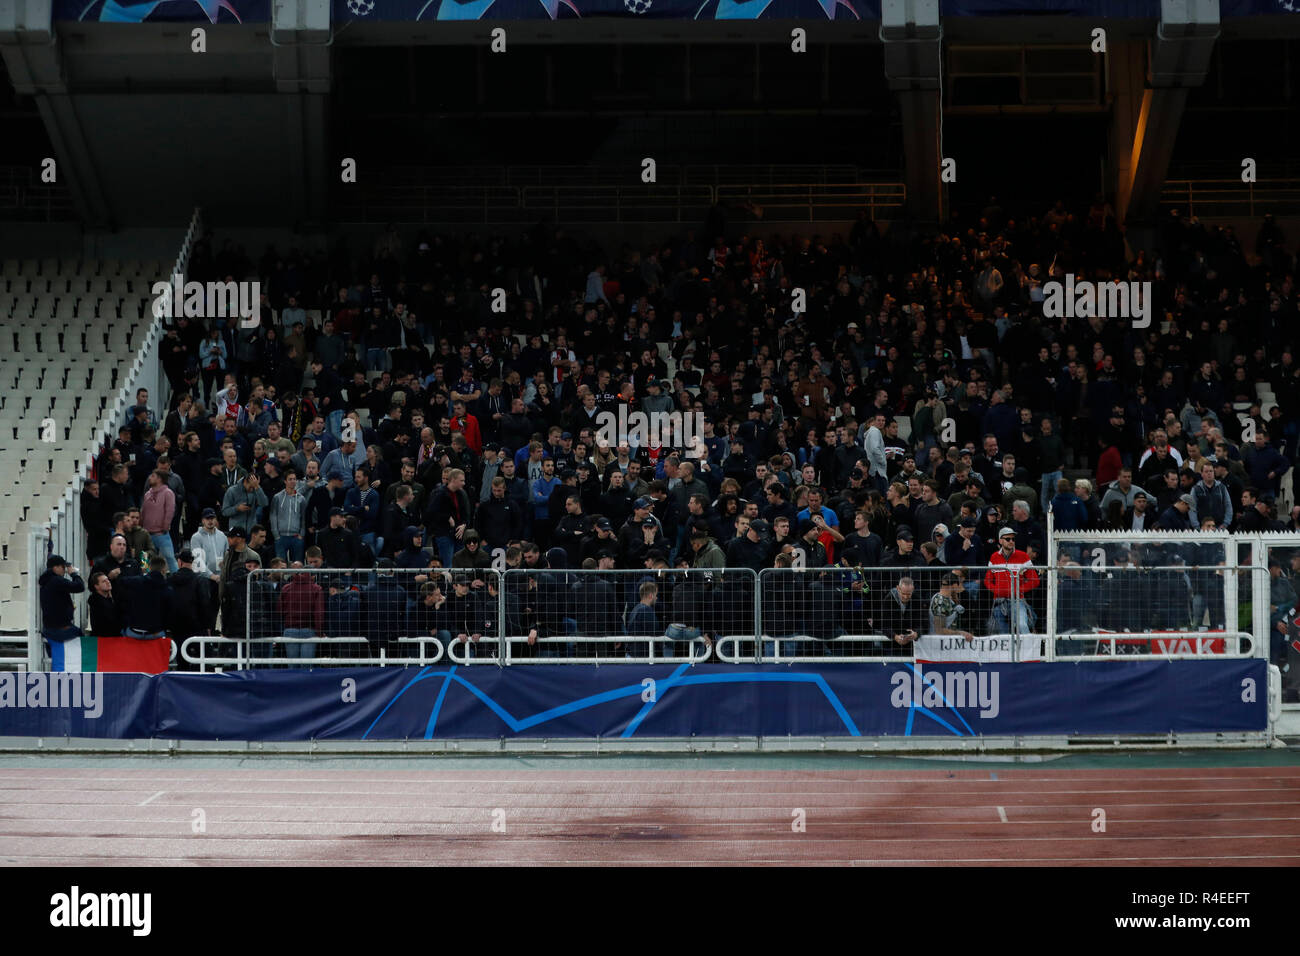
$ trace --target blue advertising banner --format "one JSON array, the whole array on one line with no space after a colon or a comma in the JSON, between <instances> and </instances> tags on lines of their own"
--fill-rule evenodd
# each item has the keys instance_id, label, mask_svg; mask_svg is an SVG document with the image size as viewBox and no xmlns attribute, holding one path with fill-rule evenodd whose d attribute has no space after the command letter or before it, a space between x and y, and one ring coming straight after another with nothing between
<instances>
[{"instance_id":1,"label":"blue advertising banner","mask_svg":"<svg viewBox=\"0 0 1300 956\"><path fill-rule=\"evenodd\" d=\"M975 665L856 664L739 666L717 664L591 667L547 665L500 668L490 666L235 672L217 675L0 675L0 736L152 737L199 740L434 740L439 739L817 736L821 737L1107 735L1263 731L1267 724L1265 662L1258 660L1048 663ZM53 676L102 681L99 692L86 688L53 690Z\"/></svg>"},{"instance_id":2,"label":"blue advertising banner","mask_svg":"<svg viewBox=\"0 0 1300 956\"><path fill-rule=\"evenodd\" d=\"M155 736L154 709L157 677L139 674L94 673L0 672L0 735L16 736L81 737L123 739L142 739Z\"/></svg>"}]
</instances>

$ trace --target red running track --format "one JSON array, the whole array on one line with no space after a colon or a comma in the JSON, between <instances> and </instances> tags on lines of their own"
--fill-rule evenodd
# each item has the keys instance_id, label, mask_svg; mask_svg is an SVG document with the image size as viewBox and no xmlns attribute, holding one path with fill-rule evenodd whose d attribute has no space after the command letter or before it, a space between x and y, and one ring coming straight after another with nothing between
<instances>
[{"instance_id":1,"label":"red running track","mask_svg":"<svg viewBox=\"0 0 1300 956\"><path fill-rule=\"evenodd\" d=\"M676 864L1025 865L1295 866L1300 857L1300 767L1117 770L803 771L700 770L626 771L440 771L117 769L0 769L0 865L289 865ZM1095 831L1097 809L1105 811L1105 832Z\"/></svg>"}]
</instances>

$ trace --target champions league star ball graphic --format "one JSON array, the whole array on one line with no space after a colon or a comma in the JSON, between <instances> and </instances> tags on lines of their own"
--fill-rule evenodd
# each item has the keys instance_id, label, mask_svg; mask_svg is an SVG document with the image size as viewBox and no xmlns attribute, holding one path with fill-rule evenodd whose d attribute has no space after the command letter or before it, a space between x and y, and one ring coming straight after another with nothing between
<instances>
[{"instance_id":1,"label":"champions league star ball graphic","mask_svg":"<svg viewBox=\"0 0 1300 956\"><path fill-rule=\"evenodd\" d=\"M803 19L849 19L860 20L861 16L849 0L784 0L772 14L776 17ZM733 20L755 20L768 17L768 9L773 6L774 0L703 0L694 15L694 19Z\"/></svg>"},{"instance_id":2,"label":"champions league star ball graphic","mask_svg":"<svg viewBox=\"0 0 1300 956\"><path fill-rule=\"evenodd\" d=\"M623 0L625 8L628 12L638 16L647 13L650 9L652 5L652 0Z\"/></svg>"},{"instance_id":3,"label":"champions league star ball graphic","mask_svg":"<svg viewBox=\"0 0 1300 956\"><path fill-rule=\"evenodd\" d=\"M356 16L367 16L373 11L375 4L375 0L347 0L347 8L349 12Z\"/></svg>"}]
</instances>

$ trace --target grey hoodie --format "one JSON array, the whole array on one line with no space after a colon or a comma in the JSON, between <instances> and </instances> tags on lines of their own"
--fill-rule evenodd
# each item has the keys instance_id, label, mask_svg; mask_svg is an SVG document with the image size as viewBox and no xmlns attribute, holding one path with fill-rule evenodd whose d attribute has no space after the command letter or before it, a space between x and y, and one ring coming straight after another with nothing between
<instances>
[{"instance_id":1,"label":"grey hoodie","mask_svg":"<svg viewBox=\"0 0 1300 956\"><path fill-rule=\"evenodd\" d=\"M292 497L285 491L278 492L272 499L269 517L272 535L276 538L286 535L303 535L305 530L305 516L307 508L307 499L300 490Z\"/></svg>"}]
</instances>

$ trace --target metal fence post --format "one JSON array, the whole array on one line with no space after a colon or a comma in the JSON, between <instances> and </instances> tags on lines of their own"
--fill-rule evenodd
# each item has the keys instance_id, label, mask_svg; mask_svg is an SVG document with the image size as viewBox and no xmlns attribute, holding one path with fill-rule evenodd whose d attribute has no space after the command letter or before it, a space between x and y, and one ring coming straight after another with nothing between
<instances>
[{"instance_id":1,"label":"metal fence post","mask_svg":"<svg viewBox=\"0 0 1300 956\"><path fill-rule=\"evenodd\" d=\"M506 598L505 591L510 570L501 571L494 571L498 576L498 619L499 641L498 658L499 666L508 666L510 662L507 654L508 646L507 633Z\"/></svg>"},{"instance_id":2,"label":"metal fence post","mask_svg":"<svg viewBox=\"0 0 1300 956\"><path fill-rule=\"evenodd\" d=\"M48 532L41 528L34 528L29 535L29 549L28 570L30 583L28 591L29 596L28 619L28 650L27 671L39 671L43 667L43 639L41 633L42 620L40 611L39 588L36 582L39 575L37 569L44 567L47 549L42 545L47 539Z\"/></svg>"},{"instance_id":3,"label":"metal fence post","mask_svg":"<svg viewBox=\"0 0 1300 956\"><path fill-rule=\"evenodd\" d=\"M1021 636L1019 625L1021 589L1020 575L1023 565L1011 568L1011 581L1012 597L1009 629L1011 634L1011 653L1013 662L1019 662L1019 641Z\"/></svg>"},{"instance_id":4,"label":"metal fence post","mask_svg":"<svg viewBox=\"0 0 1300 956\"><path fill-rule=\"evenodd\" d=\"M762 636L763 632L762 619L762 572L755 572L749 569L754 578L754 633L755 637L754 654L754 664L762 664Z\"/></svg>"}]
</instances>

